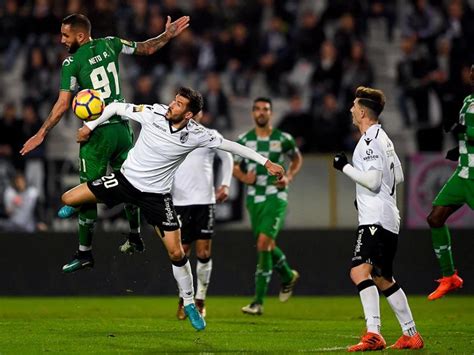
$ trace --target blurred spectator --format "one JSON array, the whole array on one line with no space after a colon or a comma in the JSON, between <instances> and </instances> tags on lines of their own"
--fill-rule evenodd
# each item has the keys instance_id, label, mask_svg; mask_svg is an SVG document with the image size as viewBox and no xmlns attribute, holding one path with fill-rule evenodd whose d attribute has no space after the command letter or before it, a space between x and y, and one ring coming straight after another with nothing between
<instances>
[{"instance_id":1,"label":"blurred spectator","mask_svg":"<svg viewBox=\"0 0 474 355\"><path fill-rule=\"evenodd\" d=\"M325 94L330 93L336 95L339 93L342 71L342 64L335 47L331 41L327 40L322 44L319 57L315 65L315 69L312 75L310 83L311 93L311 111L314 113L318 107L322 104L322 99Z\"/></svg>"},{"instance_id":2,"label":"blurred spectator","mask_svg":"<svg viewBox=\"0 0 474 355\"><path fill-rule=\"evenodd\" d=\"M374 18L384 18L386 22L386 37L391 43L393 40L393 34L396 21L396 12L397 0L369 0L368 5L369 17Z\"/></svg>"},{"instance_id":3,"label":"blurred spectator","mask_svg":"<svg viewBox=\"0 0 474 355\"><path fill-rule=\"evenodd\" d=\"M325 39L324 29L316 14L310 11L306 11L302 16L302 18L296 29L292 34L291 44L296 48L296 57L300 59L314 60L319 52L321 46Z\"/></svg>"},{"instance_id":4,"label":"blurred spectator","mask_svg":"<svg viewBox=\"0 0 474 355\"><path fill-rule=\"evenodd\" d=\"M203 116L201 121L205 126L219 130L229 130L233 128L233 121L230 112L229 101L225 93L222 88L221 81L218 73L212 72L207 75L206 81L207 89L203 95L204 101Z\"/></svg>"},{"instance_id":5,"label":"blurred spectator","mask_svg":"<svg viewBox=\"0 0 474 355\"><path fill-rule=\"evenodd\" d=\"M333 94L329 93L323 96L322 104L317 111L314 120L313 129L311 133L311 151L316 152L334 152L342 150L344 148L344 144L350 131L351 120L350 119L350 114L347 114L348 111L342 111L342 108L338 104L337 97Z\"/></svg>"},{"instance_id":6,"label":"blurred spectator","mask_svg":"<svg viewBox=\"0 0 474 355\"><path fill-rule=\"evenodd\" d=\"M27 61L23 73L23 79L26 89L27 97L34 99L37 102L46 103L50 101L57 89L51 86L51 80L52 72L46 56L46 52L40 47L35 46L30 48L27 54Z\"/></svg>"},{"instance_id":7,"label":"blurred spectator","mask_svg":"<svg viewBox=\"0 0 474 355\"><path fill-rule=\"evenodd\" d=\"M136 82L135 90L133 98L133 102L139 104L153 104L161 101L157 94L157 90L153 78L148 74L141 74L138 78Z\"/></svg>"},{"instance_id":8,"label":"blurred spectator","mask_svg":"<svg viewBox=\"0 0 474 355\"><path fill-rule=\"evenodd\" d=\"M161 11L164 16L170 16L172 20L173 21L183 16L189 15L183 11L178 5L176 0L163 0L161 1L162 7L162 11Z\"/></svg>"},{"instance_id":9,"label":"blurred spectator","mask_svg":"<svg viewBox=\"0 0 474 355\"><path fill-rule=\"evenodd\" d=\"M0 37L0 53L4 54L4 66L5 70L9 71L15 62L17 54L21 47L22 42L26 34L25 24L19 12L18 0L6 0L4 4L1 7L0 33L2 34Z\"/></svg>"},{"instance_id":10,"label":"blurred spectator","mask_svg":"<svg viewBox=\"0 0 474 355\"><path fill-rule=\"evenodd\" d=\"M372 86L374 78L373 68L367 57L364 46L362 42L353 42L351 49L350 58L343 64L343 72L341 82L341 89L339 98L343 105L341 109L348 110L352 105L352 100L357 87L362 86Z\"/></svg>"},{"instance_id":11,"label":"blurred spectator","mask_svg":"<svg viewBox=\"0 0 474 355\"><path fill-rule=\"evenodd\" d=\"M298 93L291 96L289 104L290 106L290 111L283 116L277 128L292 135L294 138L298 147L303 153L309 151L311 142L316 138L312 135L313 129L313 120L312 116L308 111L304 109L302 98Z\"/></svg>"},{"instance_id":12,"label":"blurred spectator","mask_svg":"<svg viewBox=\"0 0 474 355\"><path fill-rule=\"evenodd\" d=\"M200 36L206 33L210 33L216 27L217 21L216 12L209 0L194 0L193 5L190 16L192 20L189 26L196 35Z\"/></svg>"},{"instance_id":13,"label":"blurred spectator","mask_svg":"<svg viewBox=\"0 0 474 355\"><path fill-rule=\"evenodd\" d=\"M117 17L116 19L117 6L115 1L103 0L94 0L93 6L89 12L88 16L90 20L93 25L92 30L92 38L100 38L108 36L117 36Z\"/></svg>"},{"instance_id":14,"label":"blurred spectator","mask_svg":"<svg viewBox=\"0 0 474 355\"><path fill-rule=\"evenodd\" d=\"M19 153L22 140L21 133L21 123L17 119L17 113L15 105L10 102L5 104L4 109L3 116L0 122L0 158L5 158L17 168L20 164L21 159Z\"/></svg>"},{"instance_id":15,"label":"blurred spectator","mask_svg":"<svg viewBox=\"0 0 474 355\"><path fill-rule=\"evenodd\" d=\"M147 40L148 20L150 13L147 8L147 0L134 0L130 2L131 10L126 22L126 33L128 37L132 40L136 41Z\"/></svg>"},{"instance_id":16,"label":"blurred spectator","mask_svg":"<svg viewBox=\"0 0 474 355\"><path fill-rule=\"evenodd\" d=\"M351 14L356 21L355 31L358 33L365 33L365 29L367 17L365 6L363 3L363 0L331 0L327 1L327 5L322 15L322 21L324 25L330 25L334 22L336 22L345 14Z\"/></svg>"},{"instance_id":17,"label":"blurred spectator","mask_svg":"<svg viewBox=\"0 0 474 355\"><path fill-rule=\"evenodd\" d=\"M61 25L60 19L55 16L48 0L34 0L30 13L28 15L28 20L26 24L28 28L28 43L43 46L49 45L52 43L52 39L56 36L57 32Z\"/></svg>"},{"instance_id":18,"label":"blurred spectator","mask_svg":"<svg viewBox=\"0 0 474 355\"><path fill-rule=\"evenodd\" d=\"M361 39L356 30L354 17L350 13L346 13L340 18L339 25L335 33L334 38L334 43L338 51L340 58L346 58L350 56L352 48L353 43Z\"/></svg>"},{"instance_id":19,"label":"blurred spectator","mask_svg":"<svg viewBox=\"0 0 474 355\"><path fill-rule=\"evenodd\" d=\"M173 64L173 72L178 78L178 82L184 82L197 66L198 44L194 35L190 30L186 30L177 37L174 40L170 45L170 58L172 58Z\"/></svg>"},{"instance_id":20,"label":"blurred spectator","mask_svg":"<svg viewBox=\"0 0 474 355\"><path fill-rule=\"evenodd\" d=\"M259 59L258 59L260 67L264 72L267 85L272 95L278 96L282 94L282 88L280 85L280 78L283 73L289 71L294 63L294 61L284 23L281 18L273 17L270 23L270 27L264 35L260 46Z\"/></svg>"},{"instance_id":21,"label":"blurred spectator","mask_svg":"<svg viewBox=\"0 0 474 355\"><path fill-rule=\"evenodd\" d=\"M26 180L23 174L17 173L13 178L11 186L8 186L5 191L3 196L6 213L8 217L7 219L0 220L0 229L10 232L24 232L33 233L37 228L35 214L35 210L38 198L38 193L35 187L27 186ZM45 227L41 224L41 228Z\"/></svg>"}]
</instances>

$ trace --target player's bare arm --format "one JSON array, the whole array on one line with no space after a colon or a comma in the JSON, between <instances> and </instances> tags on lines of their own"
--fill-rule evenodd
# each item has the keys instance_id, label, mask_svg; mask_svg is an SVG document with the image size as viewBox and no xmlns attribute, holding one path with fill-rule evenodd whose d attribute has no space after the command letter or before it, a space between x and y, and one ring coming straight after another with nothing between
<instances>
[{"instance_id":1,"label":"player's bare arm","mask_svg":"<svg viewBox=\"0 0 474 355\"><path fill-rule=\"evenodd\" d=\"M282 176L282 178L276 181L275 184L278 188L283 188L289 185L300 170L302 166L303 160L302 154L300 152L296 152L293 156L290 162L287 173L286 174Z\"/></svg>"},{"instance_id":2,"label":"player's bare arm","mask_svg":"<svg viewBox=\"0 0 474 355\"><path fill-rule=\"evenodd\" d=\"M239 165L235 164L234 167L233 172L233 176L243 183L247 185L253 185L256 181L256 173L253 171L243 172Z\"/></svg>"},{"instance_id":3,"label":"player's bare arm","mask_svg":"<svg viewBox=\"0 0 474 355\"><path fill-rule=\"evenodd\" d=\"M177 36L189 26L189 16L183 16L171 23L171 18L172 17L168 16L164 32L158 36L147 40L143 42L138 42L135 54L140 55L150 55L154 53L165 45L168 41Z\"/></svg>"},{"instance_id":4,"label":"player's bare arm","mask_svg":"<svg viewBox=\"0 0 474 355\"><path fill-rule=\"evenodd\" d=\"M46 136L49 132L61 119L63 115L66 111L69 108L72 96L72 93L67 91L60 91L59 96L48 117L36 134L31 137L23 146L23 147L20 151L20 155L26 155L40 145L43 141Z\"/></svg>"}]
</instances>

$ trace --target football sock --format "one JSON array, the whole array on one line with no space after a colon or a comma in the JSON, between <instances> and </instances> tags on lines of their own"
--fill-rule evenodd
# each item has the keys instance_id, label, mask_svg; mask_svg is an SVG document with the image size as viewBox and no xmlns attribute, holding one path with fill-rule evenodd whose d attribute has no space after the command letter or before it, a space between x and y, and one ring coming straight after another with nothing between
<instances>
[{"instance_id":1,"label":"football sock","mask_svg":"<svg viewBox=\"0 0 474 355\"><path fill-rule=\"evenodd\" d=\"M195 298L197 299L204 300L206 297L208 287L210 280L212 269L212 259L210 258L202 259L198 258L196 267L197 281L197 289Z\"/></svg>"},{"instance_id":2,"label":"football sock","mask_svg":"<svg viewBox=\"0 0 474 355\"><path fill-rule=\"evenodd\" d=\"M408 302L407 298L404 292L397 283L396 283L383 292L390 306L395 313L401 327L404 335L411 336L416 335L416 328L410 308Z\"/></svg>"},{"instance_id":3,"label":"football sock","mask_svg":"<svg viewBox=\"0 0 474 355\"><path fill-rule=\"evenodd\" d=\"M126 217L129 223L131 233L139 234L140 232L140 208L136 206L128 203L124 205L124 208L126 216Z\"/></svg>"},{"instance_id":4,"label":"football sock","mask_svg":"<svg viewBox=\"0 0 474 355\"><path fill-rule=\"evenodd\" d=\"M91 249L93 232L94 230L95 223L97 219L97 207L94 203L82 206L79 212L78 224L79 224L78 231L79 229L79 243L80 247L85 247Z\"/></svg>"},{"instance_id":5,"label":"football sock","mask_svg":"<svg viewBox=\"0 0 474 355\"><path fill-rule=\"evenodd\" d=\"M272 273L272 256L270 251L262 251L258 253L258 262L255 277L256 289L255 302L263 305L263 300L267 292Z\"/></svg>"},{"instance_id":6,"label":"football sock","mask_svg":"<svg viewBox=\"0 0 474 355\"><path fill-rule=\"evenodd\" d=\"M275 246L275 247L272 251L272 257L273 267L277 272L280 276L282 283L287 283L291 281L293 277L293 272L291 268L289 266L286 260L286 257L282 250L279 247Z\"/></svg>"},{"instance_id":7,"label":"football sock","mask_svg":"<svg viewBox=\"0 0 474 355\"><path fill-rule=\"evenodd\" d=\"M451 238L449 230L446 224L442 227L438 228L431 228L432 242L434 251L438 260L441 270L442 276L449 276L453 275L455 271L453 258L451 248Z\"/></svg>"},{"instance_id":8,"label":"football sock","mask_svg":"<svg viewBox=\"0 0 474 355\"><path fill-rule=\"evenodd\" d=\"M191 269L191 267L188 259L185 255L182 260L176 261L172 261L172 268L173 274L178 286L180 296L183 298L183 302L184 306L194 303L194 296L193 279Z\"/></svg>"},{"instance_id":9,"label":"football sock","mask_svg":"<svg viewBox=\"0 0 474 355\"><path fill-rule=\"evenodd\" d=\"M366 323L367 331L370 332L380 334L380 330L381 324L380 315L379 296L377 288L374 282L370 278L359 283L357 286L359 293L364 312Z\"/></svg>"}]
</instances>

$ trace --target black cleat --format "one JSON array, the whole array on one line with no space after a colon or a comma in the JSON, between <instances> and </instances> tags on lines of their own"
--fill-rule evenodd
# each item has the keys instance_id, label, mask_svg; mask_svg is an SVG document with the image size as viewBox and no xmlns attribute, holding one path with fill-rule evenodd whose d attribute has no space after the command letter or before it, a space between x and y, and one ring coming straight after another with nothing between
<instances>
[{"instance_id":1,"label":"black cleat","mask_svg":"<svg viewBox=\"0 0 474 355\"><path fill-rule=\"evenodd\" d=\"M87 251L77 251L73 257L73 260L63 266L62 271L65 273L71 273L88 267L89 268L93 268L94 266L94 261L91 250Z\"/></svg>"},{"instance_id":2,"label":"black cleat","mask_svg":"<svg viewBox=\"0 0 474 355\"><path fill-rule=\"evenodd\" d=\"M138 233L129 233L128 238L119 248L119 249L122 253L131 255L137 252L141 253L145 251L145 247L144 243L142 239Z\"/></svg>"}]
</instances>

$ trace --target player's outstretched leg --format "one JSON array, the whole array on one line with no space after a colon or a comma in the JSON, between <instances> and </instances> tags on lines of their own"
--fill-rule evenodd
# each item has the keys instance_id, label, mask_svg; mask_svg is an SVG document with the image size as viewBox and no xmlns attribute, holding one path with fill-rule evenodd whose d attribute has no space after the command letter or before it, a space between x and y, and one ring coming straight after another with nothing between
<instances>
[{"instance_id":1,"label":"player's outstretched leg","mask_svg":"<svg viewBox=\"0 0 474 355\"><path fill-rule=\"evenodd\" d=\"M279 300L282 302L286 302L291 297L294 288L299 278L299 274L296 270L292 270L289 265L287 261L286 257L282 250L277 246L275 246L271 253L272 253L273 269L276 270L280 277L281 281L281 286L279 296Z\"/></svg>"},{"instance_id":2,"label":"player's outstretched leg","mask_svg":"<svg viewBox=\"0 0 474 355\"><path fill-rule=\"evenodd\" d=\"M457 289L462 288L463 284L463 278L459 277L456 269L453 274L449 276L445 276L435 281L439 283L438 287L428 296L428 300L434 300L438 299L442 297L448 293Z\"/></svg>"},{"instance_id":3,"label":"player's outstretched leg","mask_svg":"<svg viewBox=\"0 0 474 355\"><path fill-rule=\"evenodd\" d=\"M130 232L127 239L118 249L123 253L131 255L137 252L141 253L145 251L145 246L143 241L140 235L140 210L137 206L130 204L125 204L124 207L125 213L130 226Z\"/></svg>"}]
</instances>

